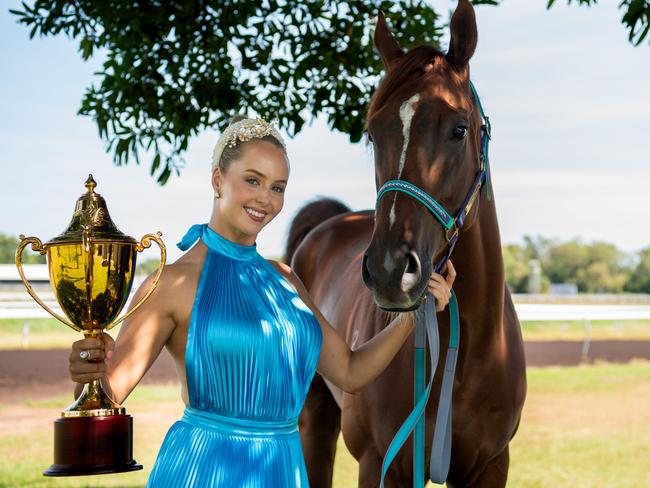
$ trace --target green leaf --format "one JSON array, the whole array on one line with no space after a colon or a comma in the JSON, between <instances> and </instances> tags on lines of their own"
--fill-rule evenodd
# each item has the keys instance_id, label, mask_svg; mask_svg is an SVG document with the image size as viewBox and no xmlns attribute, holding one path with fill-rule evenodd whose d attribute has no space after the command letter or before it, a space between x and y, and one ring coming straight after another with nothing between
<instances>
[{"instance_id":1,"label":"green leaf","mask_svg":"<svg viewBox=\"0 0 650 488\"><path fill-rule=\"evenodd\" d=\"M160 165L161 159L160 153L156 152L156 154L154 158L153 158L150 174L152 177L158 169Z\"/></svg>"}]
</instances>

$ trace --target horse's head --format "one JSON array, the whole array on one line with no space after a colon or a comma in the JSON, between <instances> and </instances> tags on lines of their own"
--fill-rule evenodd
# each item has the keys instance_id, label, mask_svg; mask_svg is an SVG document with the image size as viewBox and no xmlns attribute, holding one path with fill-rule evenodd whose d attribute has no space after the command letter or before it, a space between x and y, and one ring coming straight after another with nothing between
<instances>
[{"instance_id":1,"label":"horse's head","mask_svg":"<svg viewBox=\"0 0 650 488\"><path fill-rule=\"evenodd\" d=\"M388 28L384 16L380 11L375 33L375 45L381 56L386 73L370 104L366 124L367 133L374 146L375 176L378 189L389 180L401 180L414 184L436 200L452 216L458 213L466 198L479 167L481 117L471 94L468 63L476 48L477 32L474 11L468 0L460 0L451 20L451 38L448 52L444 54L429 46L416 47L404 53ZM377 202L373 235L363 260L363 279L380 307L387 310L411 310L417 307L425 292L434 264L447 250L449 233L419 200L400 191L390 191ZM476 219L476 204L467 217L465 229Z\"/></svg>"}]
</instances>

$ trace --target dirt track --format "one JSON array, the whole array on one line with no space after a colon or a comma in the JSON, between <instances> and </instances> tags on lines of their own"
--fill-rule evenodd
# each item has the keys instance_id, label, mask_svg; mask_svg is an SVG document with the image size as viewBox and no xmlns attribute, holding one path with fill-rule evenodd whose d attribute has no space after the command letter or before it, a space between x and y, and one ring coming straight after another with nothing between
<instances>
[{"instance_id":1,"label":"dirt track","mask_svg":"<svg viewBox=\"0 0 650 488\"><path fill-rule=\"evenodd\" d=\"M13 403L47 398L69 391L72 398L73 384L68 378L67 367L68 350L12 350L0 351L0 403ZM528 366L565 366L581 364L583 345L581 341L556 341L552 342L527 342L525 346ZM614 362L627 362L635 358L650 359L650 341L608 341L593 341L590 346L587 361L600 360ZM171 358L165 350L143 379L143 383L171 383L177 381L176 370Z\"/></svg>"},{"instance_id":2,"label":"dirt track","mask_svg":"<svg viewBox=\"0 0 650 488\"><path fill-rule=\"evenodd\" d=\"M0 403L12 403L51 397L69 391L72 400L74 385L68 378L68 362L69 350L55 349L53 350L6 350L0 351ZM176 370L171 356L164 350L143 379L143 383L169 383L177 381Z\"/></svg>"}]
</instances>

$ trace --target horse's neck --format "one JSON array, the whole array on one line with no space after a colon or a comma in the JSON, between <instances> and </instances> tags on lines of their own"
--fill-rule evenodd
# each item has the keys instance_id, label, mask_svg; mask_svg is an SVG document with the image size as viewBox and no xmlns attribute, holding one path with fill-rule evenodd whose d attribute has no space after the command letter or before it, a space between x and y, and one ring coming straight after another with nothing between
<instances>
[{"instance_id":1,"label":"horse's neck","mask_svg":"<svg viewBox=\"0 0 650 488\"><path fill-rule=\"evenodd\" d=\"M488 200L484 189L482 192L478 218L468 230L460 236L457 247L451 258L458 272L455 288L462 316L468 317L472 324L469 332L471 340L484 341L494 339L502 335L505 284L504 279L503 259L494 199Z\"/></svg>"}]
</instances>

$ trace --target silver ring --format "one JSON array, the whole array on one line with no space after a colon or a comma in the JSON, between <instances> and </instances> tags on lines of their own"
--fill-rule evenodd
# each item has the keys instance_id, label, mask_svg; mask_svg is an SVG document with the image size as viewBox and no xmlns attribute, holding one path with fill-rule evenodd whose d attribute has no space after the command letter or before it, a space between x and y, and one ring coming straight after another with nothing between
<instances>
[{"instance_id":1,"label":"silver ring","mask_svg":"<svg viewBox=\"0 0 650 488\"><path fill-rule=\"evenodd\" d=\"M89 351L85 350L84 350L79 353L79 357L84 360L88 360L90 356L90 355Z\"/></svg>"}]
</instances>

